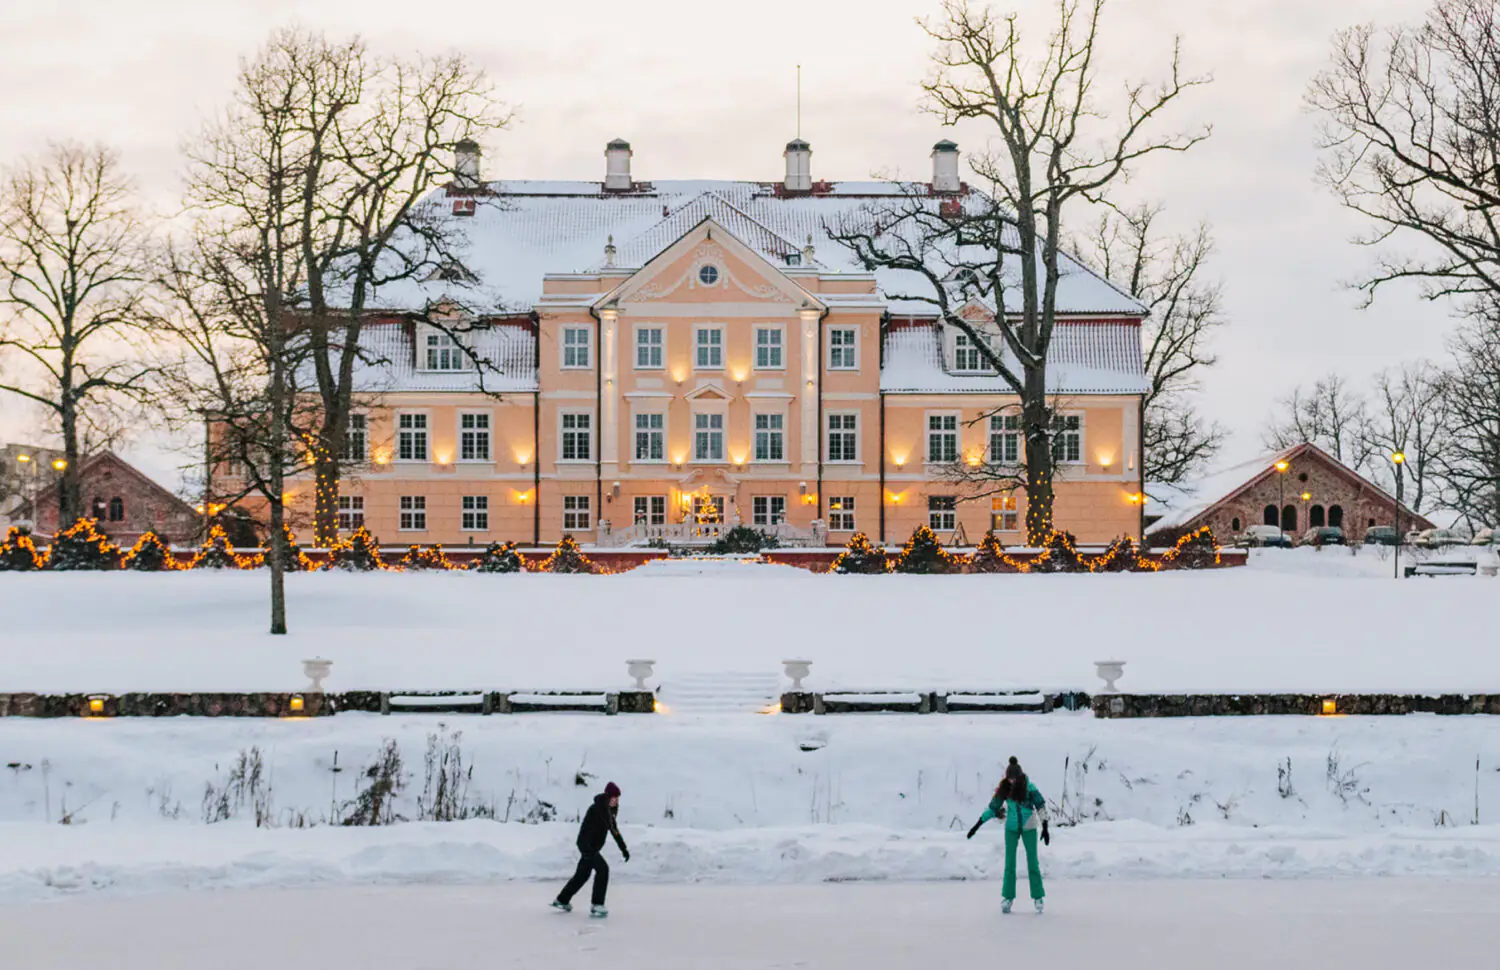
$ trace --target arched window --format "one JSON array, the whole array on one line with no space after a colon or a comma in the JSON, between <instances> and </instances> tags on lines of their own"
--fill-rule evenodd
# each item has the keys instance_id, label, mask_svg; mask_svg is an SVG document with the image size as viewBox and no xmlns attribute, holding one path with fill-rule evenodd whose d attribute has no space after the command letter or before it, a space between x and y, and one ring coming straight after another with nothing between
<instances>
[{"instance_id":1,"label":"arched window","mask_svg":"<svg viewBox=\"0 0 1500 970\"><path fill-rule=\"evenodd\" d=\"M94 497L92 504L92 517L98 520L102 520L106 518L107 514L107 505L105 501L102 497Z\"/></svg>"},{"instance_id":2,"label":"arched window","mask_svg":"<svg viewBox=\"0 0 1500 970\"><path fill-rule=\"evenodd\" d=\"M1231 530L1236 533L1241 531L1241 519L1237 517L1232 518Z\"/></svg>"},{"instance_id":3,"label":"arched window","mask_svg":"<svg viewBox=\"0 0 1500 970\"><path fill-rule=\"evenodd\" d=\"M1374 518L1370 518L1367 524L1367 528L1372 528L1376 526L1376 521Z\"/></svg>"},{"instance_id":4,"label":"arched window","mask_svg":"<svg viewBox=\"0 0 1500 970\"><path fill-rule=\"evenodd\" d=\"M1282 509L1282 516L1281 529L1285 532L1295 532L1297 528L1297 511L1295 505L1289 504Z\"/></svg>"},{"instance_id":5,"label":"arched window","mask_svg":"<svg viewBox=\"0 0 1500 970\"><path fill-rule=\"evenodd\" d=\"M1334 527L1342 528L1344 512L1340 505L1332 505L1328 511L1328 525Z\"/></svg>"},{"instance_id":6,"label":"arched window","mask_svg":"<svg viewBox=\"0 0 1500 970\"><path fill-rule=\"evenodd\" d=\"M1309 513L1309 527L1323 527L1325 524L1325 508L1320 504L1311 506Z\"/></svg>"},{"instance_id":7,"label":"arched window","mask_svg":"<svg viewBox=\"0 0 1500 970\"><path fill-rule=\"evenodd\" d=\"M110 522L120 522L124 520L125 516L125 508L123 499L117 496L110 499L108 506L108 517Z\"/></svg>"},{"instance_id":8,"label":"arched window","mask_svg":"<svg viewBox=\"0 0 1500 970\"><path fill-rule=\"evenodd\" d=\"M1275 505L1267 505L1264 510L1263 520L1263 524L1273 526L1278 525L1278 517Z\"/></svg>"}]
</instances>

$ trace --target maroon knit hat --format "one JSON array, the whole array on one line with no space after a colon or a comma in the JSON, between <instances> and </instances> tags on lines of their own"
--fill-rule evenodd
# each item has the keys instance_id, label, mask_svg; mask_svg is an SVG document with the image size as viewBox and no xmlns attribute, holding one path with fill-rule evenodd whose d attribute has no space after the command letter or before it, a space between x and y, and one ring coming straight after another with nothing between
<instances>
[{"instance_id":1,"label":"maroon knit hat","mask_svg":"<svg viewBox=\"0 0 1500 970\"><path fill-rule=\"evenodd\" d=\"M604 795L609 798L619 797L622 794L620 788L613 782L608 782L604 790Z\"/></svg>"}]
</instances>

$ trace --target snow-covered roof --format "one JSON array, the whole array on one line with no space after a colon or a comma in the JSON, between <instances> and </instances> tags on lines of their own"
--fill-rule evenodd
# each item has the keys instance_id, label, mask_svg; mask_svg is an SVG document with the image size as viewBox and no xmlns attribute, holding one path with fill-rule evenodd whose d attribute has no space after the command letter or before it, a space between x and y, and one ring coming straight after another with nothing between
<instances>
[{"instance_id":1,"label":"snow-covered roof","mask_svg":"<svg viewBox=\"0 0 1500 970\"><path fill-rule=\"evenodd\" d=\"M1148 528L1152 532L1181 527L1265 473L1271 472L1278 461L1287 460L1300 446L1294 446L1221 468L1189 483L1167 486L1151 485L1147 490L1148 497L1159 504L1164 514Z\"/></svg>"},{"instance_id":2,"label":"snow-covered roof","mask_svg":"<svg viewBox=\"0 0 1500 970\"><path fill-rule=\"evenodd\" d=\"M451 216L452 200L440 189L423 203L439 217L457 220L465 237L459 253L464 267L478 279L475 284L440 280L401 280L381 288L372 306L413 311L449 297L482 311L531 309L539 302L545 275L584 272L601 266L610 236L617 246L616 266L638 268L707 215L722 223L742 241L782 266L789 251L802 249L812 237L816 267L831 273L865 273L854 253L832 239L826 230L912 191L909 185L872 181L821 183L813 194L790 196L778 193L773 182L687 180L640 183L631 192L606 192L600 182L542 181L491 181L471 216ZM1060 314L1143 316L1143 305L1065 255L1056 303ZM916 274L880 271L875 275L882 294L923 294L927 284ZM894 314L932 315L932 307L924 302L888 299L887 307ZM967 207L988 204L984 198L972 192L960 203ZM942 200L934 196L929 203L935 208Z\"/></svg>"},{"instance_id":3,"label":"snow-covered roof","mask_svg":"<svg viewBox=\"0 0 1500 970\"><path fill-rule=\"evenodd\" d=\"M372 394L397 391L464 392L529 392L539 388L535 336L528 327L513 325L482 326L466 331L455 329L455 334L483 363L482 367L467 359L465 370L434 371L416 366L421 359L423 332L442 333L415 326L415 345L412 325L400 323L373 323L361 328L361 353L354 366L354 392ZM310 361L297 374L298 387L317 387Z\"/></svg>"},{"instance_id":4,"label":"snow-covered roof","mask_svg":"<svg viewBox=\"0 0 1500 970\"><path fill-rule=\"evenodd\" d=\"M1150 388L1144 376L1138 323L1058 322L1054 328L1048 363L1048 392L1054 394L1141 394ZM945 369L941 329L935 325L892 328L886 335L881 390L888 393L943 393L1010 394L1014 391L999 374L953 373ZM1002 356L1015 368L1015 357L1007 350Z\"/></svg>"}]
</instances>

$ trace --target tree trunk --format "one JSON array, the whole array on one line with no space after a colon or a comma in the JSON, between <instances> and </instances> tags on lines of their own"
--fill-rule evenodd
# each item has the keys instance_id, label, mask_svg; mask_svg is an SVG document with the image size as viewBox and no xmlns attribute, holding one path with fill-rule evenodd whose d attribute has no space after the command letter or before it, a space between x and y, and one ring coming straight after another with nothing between
<instances>
[{"instance_id":1,"label":"tree trunk","mask_svg":"<svg viewBox=\"0 0 1500 970\"><path fill-rule=\"evenodd\" d=\"M325 443L318 450L314 467L315 473L315 500L314 541L319 547L330 548L338 542L338 499L340 476L339 454Z\"/></svg>"},{"instance_id":2,"label":"tree trunk","mask_svg":"<svg viewBox=\"0 0 1500 970\"><path fill-rule=\"evenodd\" d=\"M1025 393L1022 404L1022 422L1025 429L1027 496L1026 528L1028 544L1034 546L1044 545L1053 531L1055 490L1053 478L1054 466L1051 445L1051 415L1046 396L1046 370L1044 365L1025 370Z\"/></svg>"},{"instance_id":3,"label":"tree trunk","mask_svg":"<svg viewBox=\"0 0 1500 970\"><path fill-rule=\"evenodd\" d=\"M285 515L283 496L287 453L286 400L287 386L284 341L281 336L279 306L272 315L272 334L269 340L271 363L269 401L271 412L271 442L267 449L268 477L271 483L270 508L270 536L266 546L271 585L271 610L270 631L271 635L285 635L287 631L285 593L285 563L283 558Z\"/></svg>"},{"instance_id":4,"label":"tree trunk","mask_svg":"<svg viewBox=\"0 0 1500 970\"><path fill-rule=\"evenodd\" d=\"M71 386L65 383L61 396L60 422L66 463L57 480L58 519L56 532L60 532L74 524L83 514L81 491L80 468L76 403L73 398ZM36 520L36 510L32 514Z\"/></svg>"}]
</instances>

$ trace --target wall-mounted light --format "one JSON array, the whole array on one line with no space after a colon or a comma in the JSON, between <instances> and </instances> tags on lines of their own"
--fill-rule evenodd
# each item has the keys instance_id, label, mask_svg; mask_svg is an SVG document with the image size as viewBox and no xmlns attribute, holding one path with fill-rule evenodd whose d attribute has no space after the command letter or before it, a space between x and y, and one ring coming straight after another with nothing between
<instances>
[{"instance_id":1,"label":"wall-mounted light","mask_svg":"<svg viewBox=\"0 0 1500 970\"><path fill-rule=\"evenodd\" d=\"M288 704L289 710L294 713L300 713L304 712L305 702L303 695L291 695Z\"/></svg>"},{"instance_id":2,"label":"wall-mounted light","mask_svg":"<svg viewBox=\"0 0 1500 970\"><path fill-rule=\"evenodd\" d=\"M612 496L617 498L620 494L621 490L621 483L618 481L614 481L611 486Z\"/></svg>"},{"instance_id":3,"label":"wall-mounted light","mask_svg":"<svg viewBox=\"0 0 1500 970\"><path fill-rule=\"evenodd\" d=\"M1338 714L1336 698L1324 698L1321 705L1322 714L1326 716L1332 716Z\"/></svg>"},{"instance_id":4,"label":"wall-mounted light","mask_svg":"<svg viewBox=\"0 0 1500 970\"><path fill-rule=\"evenodd\" d=\"M1098 461L1101 468L1107 471L1112 467L1114 458L1113 454L1101 453L1098 457Z\"/></svg>"},{"instance_id":5,"label":"wall-mounted light","mask_svg":"<svg viewBox=\"0 0 1500 970\"><path fill-rule=\"evenodd\" d=\"M893 462L897 469L902 469L906 463L908 456L904 454L899 456L893 456Z\"/></svg>"}]
</instances>

